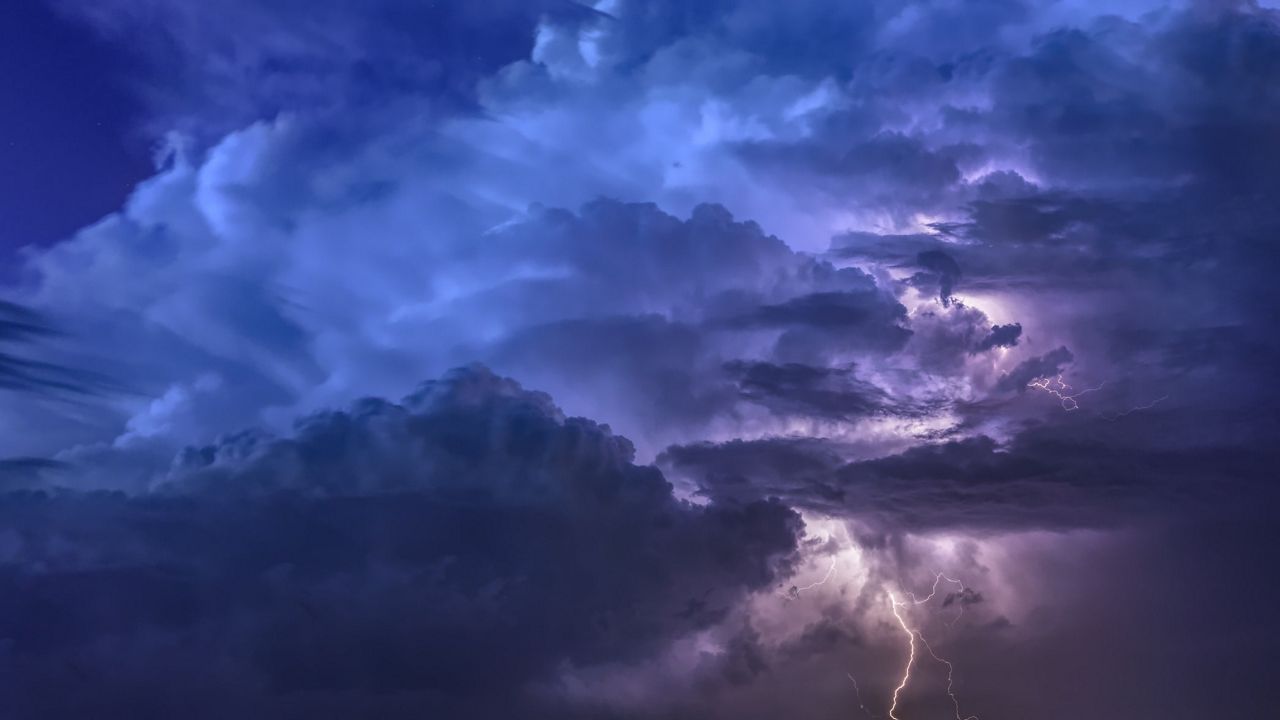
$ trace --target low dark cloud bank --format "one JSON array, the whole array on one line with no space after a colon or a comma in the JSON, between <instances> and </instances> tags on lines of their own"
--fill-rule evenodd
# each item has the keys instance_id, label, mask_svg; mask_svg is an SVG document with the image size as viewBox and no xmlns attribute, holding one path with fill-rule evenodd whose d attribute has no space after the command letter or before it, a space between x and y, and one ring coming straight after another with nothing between
<instances>
[{"instance_id":1,"label":"low dark cloud bank","mask_svg":"<svg viewBox=\"0 0 1280 720\"><path fill-rule=\"evenodd\" d=\"M768 586L785 569L796 548L799 517L776 501L696 507L677 501L658 470L634 465L629 441L588 420L563 417L549 399L478 367L425 384L401 403L368 398L350 409L303 418L289 438L243 433L182 453L162 485L143 496L58 490L8 493L0 501L6 532L3 584L4 696L21 717L81 717L103 707L127 708L130 715L330 717L369 711L407 717L464 703L514 703L525 683L546 678L561 663L587 664L646 656L679 635L710 626L748 591ZM43 693L58 686L78 688L74 693Z\"/></svg>"}]
</instances>

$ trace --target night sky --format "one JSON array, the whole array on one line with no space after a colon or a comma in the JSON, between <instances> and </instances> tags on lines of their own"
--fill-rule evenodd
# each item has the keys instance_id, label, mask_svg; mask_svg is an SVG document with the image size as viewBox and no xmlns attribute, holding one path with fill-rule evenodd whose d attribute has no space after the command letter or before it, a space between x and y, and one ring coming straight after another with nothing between
<instances>
[{"instance_id":1,"label":"night sky","mask_svg":"<svg viewBox=\"0 0 1280 720\"><path fill-rule=\"evenodd\" d=\"M14 0L0 7L0 717L165 719L1160 720L1274 717L1280 704L1280 486L1280 11L1256 1L916 0Z\"/></svg>"}]
</instances>

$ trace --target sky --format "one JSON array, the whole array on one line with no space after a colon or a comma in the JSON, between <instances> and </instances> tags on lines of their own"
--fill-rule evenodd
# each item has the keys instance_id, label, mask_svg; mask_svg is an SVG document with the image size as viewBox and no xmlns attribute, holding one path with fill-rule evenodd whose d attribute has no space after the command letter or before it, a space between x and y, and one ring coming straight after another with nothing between
<instances>
[{"instance_id":1,"label":"sky","mask_svg":"<svg viewBox=\"0 0 1280 720\"><path fill-rule=\"evenodd\" d=\"M0 7L0 87L7 102L0 114L0 166L6 169L0 177L0 254L7 262L14 250L27 245L47 246L72 235L80 228L119 208L134 186L154 171L148 139L137 124L144 116L142 101L129 88L134 63L130 55L104 41L89 27L64 18L43 2L22 0Z\"/></svg>"},{"instance_id":2,"label":"sky","mask_svg":"<svg viewBox=\"0 0 1280 720\"><path fill-rule=\"evenodd\" d=\"M0 613L0 717L599 719L1173 720L1274 715L1280 646L1280 581L1275 578L1280 276L1280 14L1267 3L1044 0L595 0L20 0L0 15Z\"/></svg>"}]
</instances>

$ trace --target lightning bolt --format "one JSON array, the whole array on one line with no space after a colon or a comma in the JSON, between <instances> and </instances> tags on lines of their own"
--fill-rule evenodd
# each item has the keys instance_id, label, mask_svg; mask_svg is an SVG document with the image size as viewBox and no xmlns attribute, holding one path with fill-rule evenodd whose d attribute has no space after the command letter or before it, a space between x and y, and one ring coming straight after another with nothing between
<instances>
[{"instance_id":1,"label":"lightning bolt","mask_svg":"<svg viewBox=\"0 0 1280 720\"><path fill-rule=\"evenodd\" d=\"M793 599L797 597L802 593L823 585L829 581L835 570L838 558L833 557L830 566L822 579L804 586L792 586L783 596L788 599Z\"/></svg>"},{"instance_id":2,"label":"lightning bolt","mask_svg":"<svg viewBox=\"0 0 1280 720\"><path fill-rule=\"evenodd\" d=\"M927 603L936 596L939 584L944 580L958 586L962 595L967 590L960 581L950 578L941 573L937 573L930 593L927 597L920 599L912 592L905 593L906 600L900 601L892 592L888 593L892 613L902 629L908 636L909 657L900 682L893 693L889 716L892 720L903 720L896 714L900 695L909 683L912 669L916 661L917 641L924 646L934 660L947 666L948 672L946 691L954 706L956 720L978 720L976 715L962 716L958 699L954 692L953 683L954 666L951 662L939 656L929 644L920 631L912 629L900 612L903 607L917 606ZM951 622L954 623L963 613L963 600L960 614Z\"/></svg>"},{"instance_id":3,"label":"lightning bolt","mask_svg":"<svg viewBox=\"0 0 1280 720\"><path fill-rule=\"evenodd\" d=\"M1069 412L1079 409L1078 398L1086 394L1099 390L1105 385L1106 381L1095 387L1089 388L1070 395L1071 385L1065 384L1060 373L1056 378L1042 377L1031 381L1026 387L1044 391L1059 399L1064 410Z\"/></svg>"},{"instance_id":4,"label":"lightning bolt","mask_svg":"<svg viewBox=\"0 0 1280 720\"><path fill-rule=\"evenodd\" d=\"M850 673L846 673L847 677L852 681L855 691L855 693L859 707L868 718L874 718L866 706L861 695L859 686L855 677Z\"/></svg>"},{"instance_id":5,"label":"lightning bolt","mask_svg":"<svg viewBox=\"0 0 1280 720\"><path fill-rule=\"evenodd\" d=\"M1113 422L1119 419L1134 413L1152 408L1167 399L1169 395L1164 395L1146 404L1131 408L1123 412L1109 415L1105 414L1102 416L1109 421Z\"/></svg>"}]
</instances>

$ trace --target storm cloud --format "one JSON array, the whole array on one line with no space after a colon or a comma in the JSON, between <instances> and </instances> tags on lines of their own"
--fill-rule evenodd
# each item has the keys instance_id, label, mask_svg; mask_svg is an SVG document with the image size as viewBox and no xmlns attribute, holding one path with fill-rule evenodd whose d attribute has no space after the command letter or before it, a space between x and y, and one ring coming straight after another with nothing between
<instances>
[{"instance_id":1,"label":"storm cloud","mask_svg":"<svg viewBox=\"0 0 1280 720\"><path fill-rule=\"evenodd\" d=\"M17 717L74 717L110 711L141 717L847 717L859 710L886 717L906 648L891 598L924 597L941 572L966 580L904 617L954 668L964 713L983 717L1114 718L1265 714L1277 591L1262 558L1275 539L1262 510L1275 504L1277 232L1280 18L1268 3L890 2L370 2L58 1L55 6L136 61L158 167L119 210L52 247L27 249L0 295L0 695ZM921 661L902 717L952 712L943 665ZM1057 395L1029 385L1052 377Z\"/></svg>"}]
</instances>

